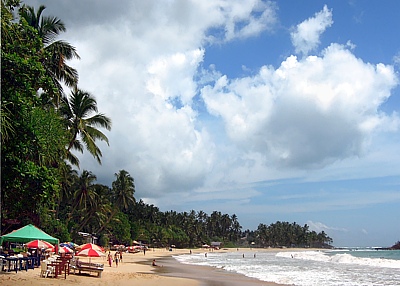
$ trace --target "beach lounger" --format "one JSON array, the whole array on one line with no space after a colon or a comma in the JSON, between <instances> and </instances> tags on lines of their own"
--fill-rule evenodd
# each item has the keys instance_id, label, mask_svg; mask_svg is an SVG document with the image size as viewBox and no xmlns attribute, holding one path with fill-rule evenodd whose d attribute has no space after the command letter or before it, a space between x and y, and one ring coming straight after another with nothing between
<instances>
[{"instance_id":1,"label":"beach lounger","mask_svg":"<svg viewBox=\"0 0 400 286\"><path fill-rule=\"evenodd\" d=\"M83 272L89 272L89 274L92 272L97 273L97 277L101 278L102 273L104 269L104 264L90 263L73 260L71 263L70 267L73 271L75 275L77 271L79 275L80 274Z\"/></svg>"}]
</instances>

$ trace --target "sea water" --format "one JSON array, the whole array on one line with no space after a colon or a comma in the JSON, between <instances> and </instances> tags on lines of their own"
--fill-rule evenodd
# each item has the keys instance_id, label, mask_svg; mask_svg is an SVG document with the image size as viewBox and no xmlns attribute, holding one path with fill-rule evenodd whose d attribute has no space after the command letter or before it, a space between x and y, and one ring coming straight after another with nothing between
<instances>
[{"instance_id":1,"label":"sea water","mask_svg":"<svg viewBox=\"0 0 400 286\"><path fill-rule=\"evenodd\" d=\"M179 262L189 264L209 266L214 267L241 274L264 281L274 282L279 284L308 286L317 285L323 285L327 286L334 285L368 286L385 285L400 285L400 250L384 250L358 249L353 250L301 251L257 251L257 250L242 252L238 251L234 252L205 252L200 254L182 255L175 257Z\"/></svg>"}]
</instances>

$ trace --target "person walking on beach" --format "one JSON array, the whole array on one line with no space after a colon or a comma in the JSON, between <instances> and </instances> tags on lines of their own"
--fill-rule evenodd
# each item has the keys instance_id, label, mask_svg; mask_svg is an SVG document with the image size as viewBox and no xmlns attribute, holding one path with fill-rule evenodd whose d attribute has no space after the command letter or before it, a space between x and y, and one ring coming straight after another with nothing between
<instances>
[{"instance_id":1,"label":"person walking on beach","mask_svg":"<svg viewBox=\"0 0 400 286\"><path fill-rule=\"evenodd\" d=\"M110 267L112 267L112 256L110 251L109 250L108 257L108 262Z\"/></svg>"},{"instance_id":2,"label":"person walking on beach","mask_svg":"<svg viewBox=\"0 0 400 286\"><path fill-rule=\"evenodd\" d=\"M115 260L116 267L118 267L119 259L119 255L118 251L117 251L114 256L114 260Z\"/></svg>"},{"instance_id":3,"label":"person walking on beach","mask_svg":"<svg viewBox=\"0 0 400 286\"><path fill-rule=\"evenodd\" d=\"M120 261L122 264L122 251L119 252Z\"/></svg>"}]
</instances>

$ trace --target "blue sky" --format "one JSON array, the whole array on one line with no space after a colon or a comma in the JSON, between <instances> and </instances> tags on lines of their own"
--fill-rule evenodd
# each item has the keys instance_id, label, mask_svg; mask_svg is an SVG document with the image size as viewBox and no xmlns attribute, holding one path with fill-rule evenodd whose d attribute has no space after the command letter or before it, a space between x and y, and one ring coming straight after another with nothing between
<instances>
[{"instance_id":1,"label":"blue sky","mask_svg":"<svg viewBox=\"0 0 400 286\"><path fill-rule=\"evenodd\" d=\"M79 87L96 95L100 111L113 118L113 130L109 132L110 146L100 144L103 154L101 167L89 154L80 155L81 169L91 170L101 183L111 185L117 170L125 169L134 177L136 185L135 197L157 206L164 211L173 209L177 211L202 210L210 213L215 210L237 215L244 229L256 229L259 223L270 224L278 220L310 225L311 229L328 232L337 246L390 246L400 239L400 227L398 223L400 197L399 112L400 94L399 79L400 53L398 1L337 1L119 1L117 5L107 1L52 1L28 0L27 5L46 4L45 14L57 16L65 22L68 31L61 37L76 46L82 60L71 62L80 73Z\"/></svg>"}]
</instances>

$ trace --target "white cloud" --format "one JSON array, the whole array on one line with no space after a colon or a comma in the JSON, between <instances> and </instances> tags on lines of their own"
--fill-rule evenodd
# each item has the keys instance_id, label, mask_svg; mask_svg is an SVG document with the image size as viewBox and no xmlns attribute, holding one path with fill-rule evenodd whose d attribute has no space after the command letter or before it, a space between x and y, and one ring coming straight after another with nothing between
<instances>
[{"instance_id":1,"label":"white cloud","mask_svg":"<svg viewBox=\"0 0 400 286\"><path fill-rule=\"evenodd\" d=\"M161 205L181 194L206 201L211 195L200 195L198 190L208 190L220 198L249 182L303 175L303 169L327 165L335 161L361 155L373 132L396 131L399 125L397 114L389 116L379 111L380 104L387 99L396 83L394 72L390 66L366 64L343 46L332 44L319 56L310 56L300 60L293 56L286 58L277 69L264 65L255 76L232 79L221 74L214 65L207 70L199 69L210 45L255 36L274 27L276 20L276 7L269 2L256 0L180 1L119 1L117 5L102 1L57 2L41 0L48 8L45 12L59 17L65 21L68 31L62 38L75 45L82 59L71 63L80 73L80 87L93 93L97 98L99 109L113 119L113 130L106 133L110 140L110 147L100 145L103 155L101 167L87 152L81 156L82 168L92 170L102 183L110 184L118 170L125 169L136 179L136 196L156 200ZM298 26L295 45L299 52L308 53L318 45L321 33L332 24L332 11L325 7L322 11ZM240 200L239 206L258 194L250 190L244 197L236 193L231 197ZM209 82L200 92L209 113L197 109L199 89ZM26 4L38 7L38 1L28 0ZM350 165L343 164L332 171L342 170ZM354 163L351 169L360 169L360 164ZM287 173L285 167L298 167ZM391 144L393 154L399 154ZM266 211L264 205L256 211ZM383 155L380 149L374 156ZM378 161L371 159L367 165ZM392 171L397 166L393 160Z\"/></svg>"},{"instance_id":2,"label":"white cloud","mask_svg":"<svg viewBox=\"0 0 400 286\"><path fill-rule=\"evenodd\" d=\"M178 97L183 105L190 105L194 96L196 95L196 85L193 80L193 76L196 72L198 65L203 59L204 51L197 49L186 53L176 53L166 57L161 57L154 60L150 63L147 70L149 74L149 78L146 83L147 91L156 96L160 96L165 102Z\"/></svg>"},{"instance_id":3,"label":"white cloud","mask_svg":"<svg viewBox=\"0 0 400 286\"><path fill-rule=\"evenodd\" d=\"M68 26L68 31L63 38L75 45L82 59L71 63L80 72L80 87L92 91L98 100L99 110L113 119L113 131L107 134L110 140L110 147L103 147L103 165L108 165L107 169L96 166L87 154L81 155L82 168L93 170L101 181L106 177L111 181L113 173L120 169L126 169L135 179L138 196L157 196L162 193L181 192L203 186L208 176L218 163L217 149L208 129L198 118L199 114L193 105L193 99L198 91L198 68L203 59L205 50L203 46L207 43L229 41L234 39L255 36L271 27L275 21L275 9L272 4L257 0L243 1L141 1L119 3L124 9L110 7L104 3L99 6L78 2L73 10L63 4L64 14L63 19L74 19L78 22ZM108 12L104 20L88 19L102 12L95 9L105 9L106 5ZM92 12L81 19L84 25L77 25L81 18L75 14L90 8Z\"/></svg>"},{"instance_id":4,"label":"white cloud","mask_svg":"<svg viewBox=\"0 0 400 286\"><path fill-rule=\"evenodd\" d=\"M333 24L332 15L332 10L329 10L326 5L325 5L321 11L315 14L315 16L308 19L299 24L294 30L291 34L292 42L295 48L296 53L301 53L306 55L313 50L319 45L320 41L320 37L323 32L329 27Z\"/></svg>"},{"instance_id":5,"label":"white cloud","mask_svg":"<svg viewBox=\"0 0 400 286\"><path fill-rule=\"evenodd\" d=\"M235 38L246 38L257 35L265 30L271 29L271 27L276 23L275 6L271 5L273 3L267 3L255 0L249 1L250 5L243 6L243 2L239 0L240 1L230 1L221 6L225 20L224 19L225 33L225 40L229 41ZM257 12L257 14L251 13L253 12Z\"/></svg>"},{"instance_id":6,"label":"white cloud","mask_svg":"<svg viewBox=\"0 0 400 286\"><path fill-rule=\"evenodd\" d=\"M333 231L347 232L348 231L346 228L332 227L328 226L321 222L314 222L309 220L308 222L307 220L307 224L309 227L309 229L317 232L326 231L324 232L332 230Z\"/></svg>"},{"instance_id":7,"label":"white cloud","mask_svg":"<svg viewBox=\"0 0 400 286\"><path fill-rule=\"evenodd\" d=\"M393 61L395 65L400 66L400 51L393 57Z\"/></svg>"},{"instance_id":8,"label":"white cloud","mask_svg":"<svg viewBox=\"0 0 400 286\"><path fill-rule=\"evenodd\" d=\"M384 126L393 126L393 130L397 130L399 121L396 115L390 117L380 112L379 107L390 95L391 90L397 85L397 77L392 67L381 64L373 65L363 62L343 46L334 44L325 49L321 57L312 56L299 60L294 56L288 57L277 70L264 65L256 76L229 80L226 76L221 76L214 85L205 86L202 90L202 95L210 113L221 117L224 122L228 136L246 152L252 151L265 155L265 160L276 166L299 167L320 167L348 157L362 155L373 131Z\"/></svg>"}]
</instances>

